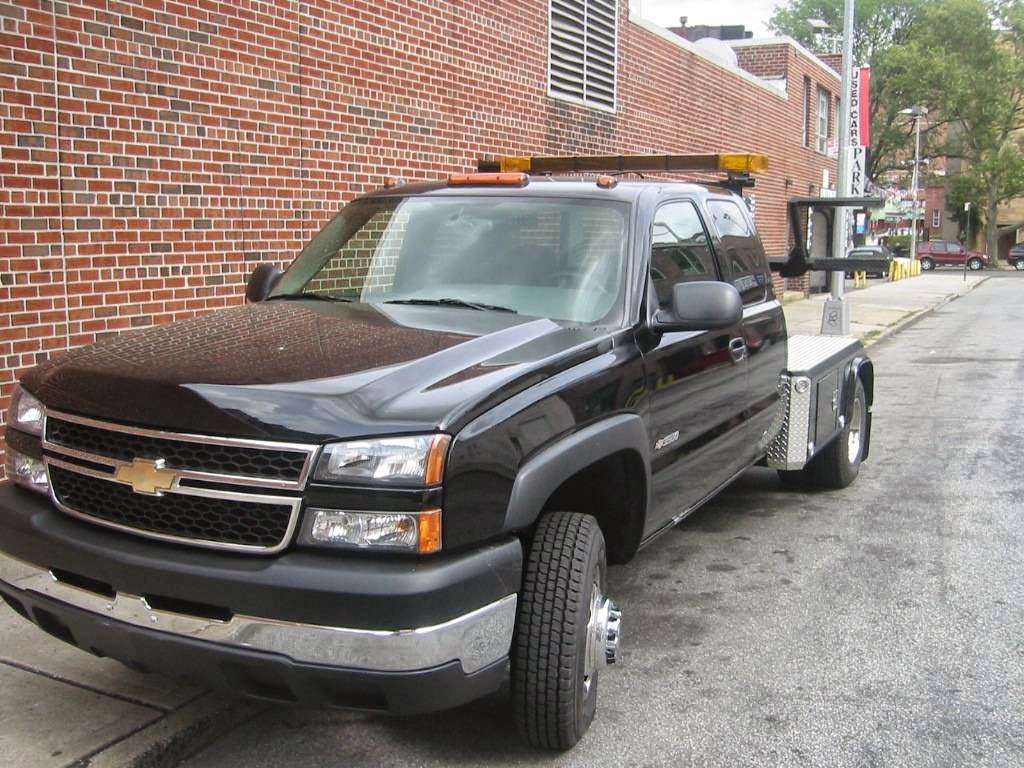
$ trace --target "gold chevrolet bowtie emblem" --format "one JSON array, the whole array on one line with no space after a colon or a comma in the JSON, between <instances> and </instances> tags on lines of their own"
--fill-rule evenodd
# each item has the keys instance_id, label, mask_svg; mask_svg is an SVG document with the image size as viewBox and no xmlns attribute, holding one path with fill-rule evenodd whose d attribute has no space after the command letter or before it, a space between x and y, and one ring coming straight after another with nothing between
<instances>
[{"instance_id":1,"label":"gold chevrolet bowtie emblem","mask_svg":"<svg viewBox=\"0 0 1024 768\"><path fill-rule=\"evenodd\" d=\"M130 484L136 493L155 495L161 495L162 491L170 490L177 476L175 472L164 469L165 460L161 459L154 461L136 458L128 465L119 466L115 476L119 481Z\"/></svg>"}]
</instances>

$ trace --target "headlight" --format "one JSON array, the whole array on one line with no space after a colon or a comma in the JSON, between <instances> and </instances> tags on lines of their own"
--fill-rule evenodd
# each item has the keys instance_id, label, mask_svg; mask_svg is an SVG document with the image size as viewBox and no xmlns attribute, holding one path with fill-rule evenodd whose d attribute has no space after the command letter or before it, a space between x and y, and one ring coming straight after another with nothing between
<instances>
[{"instance_id":1,"label":"headlight","mask_svg":"<svg viewBox=\"0 0 1024 768\"><path fill-rule=\"evenodd\" d=\"M316 480L337 483L381 484L414 486L435 485L441 482L447 450L450 440L450 436L437 434L373 439L329 444L324 448L314 476Z\"/></svg>"},{"instance_id":2,"label":"headlight","mask_svg":"<svg viewBox=\"0 0 1024 768\"><path fill-rule=\"evenodd\" d=\"M439 551L441 547L441 509L433 509L416 512L369 512L311 508L306 511L306 518L300 538L301 543L316 545L413 551L425 554Z\"/></svg>"},{"instance_id":3,"label":"headlight","mask_svg":"<svg viewBox=\"0 0 1024 768\"><path fill-rule=\"evenodd\" d=\"M16 484L36 492L43 493L49 493L49 484L45 466L42 460L30 457L8 446L6 456L6 467L7 477Z\"/></svg>"},{"instance_id":4,"label":"headlight","mask_svg":"<svg viewBox=\"0 0 1024 768\"><path fill-rule=\"evenodd\" d=\"M15 388L11 401L9 410L11 426L21 431L38 436L42 435L43 424L45 409L41 402L29 393L19 386Z\"/></svg>"}]
</instances>

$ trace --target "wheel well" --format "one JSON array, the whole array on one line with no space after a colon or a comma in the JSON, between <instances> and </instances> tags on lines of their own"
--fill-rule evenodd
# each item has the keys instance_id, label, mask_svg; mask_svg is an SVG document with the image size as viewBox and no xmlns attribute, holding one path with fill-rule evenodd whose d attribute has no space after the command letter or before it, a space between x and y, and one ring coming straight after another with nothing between
<instances>
[{"instance_id":1,"label":"wheel well","mask_svg":"<svg viewBox=\"0 0 1024 768\"><path fill-rule=\"evenodd\" d=\"M622 450L598 461L580 470L561 484L545 502L541 512L557 510L579 512L592 515L597 519L605 539L609 563L627 562L635 554L642 535L647 505L647 483L642 458L634 450Z\"/></svg>"},{"instance_id":2,"label":"wheel well","mask_svg":"<svg viewBox=\"0 0 1024 768\"><path fill-rule=\"evenodd\" d=\"M873 404L874 376L873 365L869 360L860 366L857 372L858 377L862 380L868 405Z\"/></svg>"}]
</instances>

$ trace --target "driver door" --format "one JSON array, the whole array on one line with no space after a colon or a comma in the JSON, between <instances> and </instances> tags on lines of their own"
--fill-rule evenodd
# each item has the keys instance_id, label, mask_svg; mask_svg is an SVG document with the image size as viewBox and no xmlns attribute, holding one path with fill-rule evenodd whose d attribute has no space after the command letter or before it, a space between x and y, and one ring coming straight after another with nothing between
<instances>
[{"instance_id":1,"label":"driver door","mask_svg":"<svg viewBox=\"0 0 1024 768\"><path fill-rule=\"evenodd\" d=\"M650 432L654 494L653 514L649 515L645 536L696 505L735 473L736 457L747 434L741 412L747 399L747 363L740 324L715 331L663 333L644 357L648 386L652 388ZM656 211L652 230L650 284L651 301L667 308L675 283L700 280L723 280L723 273L714 253L708 231L694 202L681 200L666 202Z\"/></svg>"}]
</instances>

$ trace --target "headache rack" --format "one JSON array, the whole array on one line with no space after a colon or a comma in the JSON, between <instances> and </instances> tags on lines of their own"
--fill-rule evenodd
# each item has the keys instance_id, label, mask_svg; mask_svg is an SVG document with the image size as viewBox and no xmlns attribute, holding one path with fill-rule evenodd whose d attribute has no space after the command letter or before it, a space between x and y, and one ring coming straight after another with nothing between
<instances>
[{"instance_id":1,"label":"headache rack","mask_svg":"<svg viewBox=\"0 0 1024 768\"><path fill-rule=\"evenodd\" d=\"M868 271L872 272L889 270L886 259L853 259L842 257L810 258L803 234L804 228L801 216L801 208L811 208L820 209L826 221L826 243L832 248L836 209L845 207L852 208L876 208L884 205L884 198L844 197L803 197L791 199L787 204L790 229L795 245L786 259L769 259L771 269L784 277L799 277L810 271L840 271L851 272Z\"/></svg>"},{"instance_id":2,"label":"headache rack","mask_svg":"<svg viewBox=\"0 0 1024 768\"><path fill-rule=\"evenodd\" d=\"M754 184L751 174L768 170L768 160L765 155L754 153L703 153L699 154L562 156L541 156L537 157L511 156L478 160L477 167L480 173L523 173L532 175L597 173L613 175L628 173L725 173L727 178L722 185L738 193Z\"/></svg>"}]
</instances>

